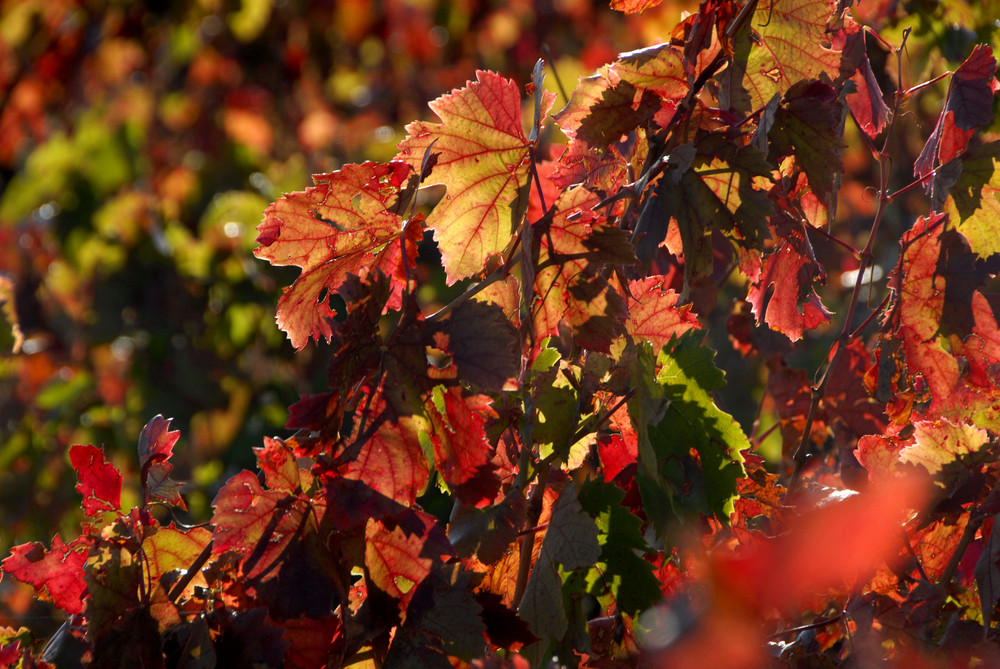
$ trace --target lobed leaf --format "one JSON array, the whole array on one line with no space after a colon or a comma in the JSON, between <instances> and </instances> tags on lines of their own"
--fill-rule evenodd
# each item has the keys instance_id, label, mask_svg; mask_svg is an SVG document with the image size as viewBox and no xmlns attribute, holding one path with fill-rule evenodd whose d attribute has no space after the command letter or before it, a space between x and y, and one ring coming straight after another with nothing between
<instances>
[{"instance_id":1,"label":"lobed leaf","mask_svg":"<svg viewBox=\"0 0 1000 669\"><path fill-rule=\"evenodd\" d=\"M303 270L291 287L286 288L278 302L277 322L298 351L310 340L331 339L333 332L331 321L335 315L328 298L339 291L349 275L364 276L377 269L393 279L391 296L386 306L398 309L404 281L397 270L401 262L413 263L416 247L407 244L407 258L403 261L401 245L397 243L403 230L403 218L396 212L410 176L410 168L402 162L383 164L368 162L360 165L346 165L339 171L313 177L316 185L303 191L285 195L268 207L258 228L258 246L253 254L275 265L294 265Z\"/></svg>"},{"instance_id":2,"label":"lobed leaf","mask_svg":"<svg viewBox=\"0 0 1000 669\"><path fill-rule=\"evenodd\" d=\"M733 58L728 68L720 75L720 108L747 113L762 108L776 94L784 94L799 82L826 77L829 82L838 77L841 61L841 52L832 45L827 34L827 23L834 13L835 4L826 0L762 0L757 5L754 13L734 38Z\"/></svg>"},{"instance_id":3,"label":"lobed leaf","mask_svg":"<svg viewBox=\"0 0 1000 669\"><path fill-rule=\"evenodd\" d=\"M70 460L79 480L76 489L83 497L82 509L89 516L98 516L107 511L118 511L120 507L122 476L115 466L105 461L103 451L91 445L75 445L70 448Z\"/></svg>"},{"instance_id":4,"label":"lobed leaf","mask_svg":"<svg viewBox=\"0 0 1000 669\"><path fill-rule=\"evenodd\" d=\"M500 256L510 242L523 217L529 176L529 142L522 126L520 94L515 83L490 71L477 71L477 80L431 102L430 106L442 123L415 122L406 126L407 136L399 145L398 158L418 169L428 148L438 156L425 184L443 184L448 191L428 217L426 223L438 244L449 283L480 273L490 259Z\"/></svg>"},{"instance_id":5,"label":"lobed leaf","mask_svg":"<svg viewBox=\"0 0 1000 669\"><path fill-rule=\"evenodd\" d=\"M51 549L45 550L40 543L23 544L12 547L10 556L2 560L3 572L33 586L39 596L44 594L60 609L71 615L83 613L87 586L84 580L84 570L91 541L88 537L82 536L65 545L59 535L54 535Z\"/></svg>"}]
</instances>

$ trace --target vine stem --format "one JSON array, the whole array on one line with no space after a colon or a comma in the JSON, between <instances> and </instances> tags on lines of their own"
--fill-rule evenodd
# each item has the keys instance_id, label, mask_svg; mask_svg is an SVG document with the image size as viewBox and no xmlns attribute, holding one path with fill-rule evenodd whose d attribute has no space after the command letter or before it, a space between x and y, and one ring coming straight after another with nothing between
<instances>
[{"instance_id":1,"label":"vine stem","mask_svg":"<svg viewBox=\"0 0 1000 669\"><path fill-rule=\"evenodd\" d=\"M811 400L801 439L793 457L793 469L788 486L788 495L794 494L800 484L803 468L808 458L812 427L819 404L824 396L827 384L844 350L852 338L857 336L860 329L852 331L851 327L862 289L871 282L860 280L855 283L841 332L833 345L833 352L819 382L811 390ZM879 190L877 207L865 247L860 253L859 279L863 279L868 268L873 262L872 250L886 208L890 201L889 182L892 161L888 149L901 101L905 95L901 92L903 71L902 66L902 53L910 30L903 32L902 42L896 50L898 77L897 91L894 97L893 113L889 121L882 147L878 154L879 176Z\"/></svg>"},{"instance_id":2,"label":"vine stem","mask_svg":"<svg viewBox=\"0 0 1000 669\"><path fill-rule=\"evenodd\" d=\"M524 593L531 569L533 549L536 533L521 534L519 541L519 564L511 608L517 610ZM547 464L543 464L539 470L535 485L529 498L525 528L531 528L536 527L542 511L544 494L550 469Z\"/></svg>"},{"instance_id":3,"label":"vine stem","mask_svg":"<svg viewBox=\"0 0 1000 669\"><path fill-rule=\"evenodd\" d=\"M948 588L968 547L985 520L986 516L979 514L972 513L958 544L939 580L939 584Z\"/></svg>"}]
</instances>

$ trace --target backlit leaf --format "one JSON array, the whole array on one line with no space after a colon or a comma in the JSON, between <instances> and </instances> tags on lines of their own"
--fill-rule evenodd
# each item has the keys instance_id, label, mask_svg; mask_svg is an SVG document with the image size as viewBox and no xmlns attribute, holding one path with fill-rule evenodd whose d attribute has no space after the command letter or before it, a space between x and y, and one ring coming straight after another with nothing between
<instances>
[{"instance_id":1,"label":"backlit leaf","mask_svg":"<svg viewBox=\"0 0 1000 669\"><path fill-rule=\"evenodd\" d=\"M964 152L971 138L973 129L989 123L993 117L993 98L1000 86L995 78L996 60L989 46L981 44L975 47L972 53L952 75L947 96L936 125L914 165L914 175L924 179L934 170ZM930 189L931 181L924 185Z\"/></svg>"},{"instance_id":2,"label":"backlit leaf","mask_svg":"<svg viewBox=\"0 0 1000 669\"><path fill-rule=\"evenodd\" d=\"M538 260L540 268L534 282L537 301L533 308L536 340L559 334L559 324L563 322L576 336L577 343L584 348L607 352L612 339L623 332L627 310L621 297L597 271L604 262L630 263L632 259L631 247L622 230L609 226L589 209L597 203L597 197L582 187L567 190L555 204L555 215L548 224L536 225L534 233L540 244Z\"/></svg>"},{"instance_id":3,"label":"backlit leaf","mask_svg":"<svg viewBox=\"0 0 1000 669\"><path fill-rule=\"evenodd\" d=\"M620 11L627 13L625 14L639 13L657 6L663 0L611 0L610 4L611 8Z\"/></svg>"},{"instance_id":4,"label":"backlit leaf","mask_svg":"<svg viewBox=\"0 0 1000 669\"><path fill-rule=\"evenodd\" d=\"M830 82L838 76L842 54L833 48L826 33L827 21L833 15L835 4L826 0L761 0L754 13L734 39L734 55L732 64L721 75L720 103L723 109L737 110L745 113L764 107L776 93L783 94L800 81L818 79L825 75Z\"/></svg>"},{"instance_id":5,"label":"backlit leaf","mask_svg":"<svg viewBox=\"0 0 1000 669\"><path fill-rule=\"evenodd\" d=\"M961 158L961 176L951 188L943 209L956 224L958 231L965 237L976 254L984 258L1000 252L1000 237L997 233L996 224L1000 217L1000 142L992 142L972 148Z\"/></svg>"},{"instance_id":6,"label":"backlit leaf","mask_svg":"<svg viewBox=\"0 0 1000 669\"><path fill-rule=\"evenodd\" d=\"M296 491L300 485L299 470L292 453L290 449L279 440L264 437L264 447L255 449L258 465L265 475L268 489L289 493Z\"/></svg>"},{"instance_id":7,"label":"backlit leaf","mask_svg":"<svg viewBox=\"0 0 1000 669\"><path fill-rule=\"evenodd\" d=\"M173 454L173 448L181 433L169 429L171 419L166 419L158 414L144 426L139 436L138 450L143 490L147 500L157 499L182 509L186 509L185 503L180 495L180 490L183 484L168 478L173 466L169 461Z\"/></svg>"},{"instance_id":8,"label":"backlit leaf","mask_svg":"<svg viewBox=\"0 0 1000 669\"><path fill-rule=\"evenodd\" d=\"M963 455L975 453L989 441L989 436L986 431L967 424L956 425L946 419L936 421L919 421L914 424L914 443L902 449L900 453L900 461L921 465L932 474L939 472L942 466L954 461Z\"/></svg>"},{"instance_id":9,"label":"backlit leaf","mask_svg":"<svg viewBox=\"0 0 1000 669\"><path fill-rule=\"evenodd\" d=\"M655 450L662 475L684 493L688 506L704 513L711 513L724 522L729 521L738 480L744 475L742 452L750 448L750 443L739 424L715 404L711 391L724 385L724 376L713 364L713 351L693 344L693 337L689 335L671 350L666 348L660 352L656 362L660 370L656 377L666 403L664 417L649 428L649 436ZM691 449L697 451L700 462L694 461L690 454Z\"/></svg>"},{"instance_id":10,"label":"backlit leaf","mask_svg":"<svg viewBox=\"0 0 1000 669\"><path fill-rule=\"evenodd\" d=\"M337 293L350 274L361 276L377 268L389 277L398 277L397 268L401 258L400 237L403 221L396 211L401 193L406 185L411 171L407 165L397 162L382 164L368 162L361 165L346 165L337 172L314 176L315 186L282 197L268 208L258 229L256 256L277 265L295 265L303 270L293 285L285 289L278 302L277 325L287 333L294 347L300 350L309 340L330 339L333 333L331 320L335 315L329 304L329 296ZM397 278L388 304L389 308L398 308L403 282ZM408 246L407 255L416 251Z\"/></svg>"},{"instance_id":11,"label":"backlit leaf","mask_svg":"<svg viewBox=\"0 0 1000 669\"><path fill-rule=\"evenodd\" d=\"M264 490L254 473L244 471L229 479L213 500L214 512L212 522L214 526L213 537L213 553L219 554L229 550L236 550L244 553L249 552L264 533L275 513L278 501L285 496L279 492Z\"/></svg>"},{"instance_id":12,"label":"backlit leaf","mask_svg":"<svg viewBox=\"0 0 1000 669\"><path fill-rule=\"evenodd\" d=\"M432 567L443 559L453 554L453 550L440 527L433 518L424 514L417 514L419 521L414 523L368 520L365 531L365 561L372 583L388 594L405 602L412 596L415 588L430 574Z\"/></svg>"},{"instance_id":13,"label":"backlit leaf","mask_svg":"<svg viewBox=\"0 0 1000 669\"><path fill-rule=\"evenodd\" d=\"M79 481L75 489L82 494L84 498L82 505L84 512L90 516L99 516L103 511L119 511L122 480L121 473L111 464L105 461L103 451L91 445L75 445L70 448L70 461L77 474Z\"/></svg>"},{"instance_id":14,"label":"backlit leaf","mask_svg":"<svg viewBox=\"0 0 1000 669\"><path fill-rule=\"evenodd\" d=\"M491 257L499 256L510 242L512 234L520 224L528 198L522 190L527 187L529 174L529 144L522 125L519 91L515 83L492 72L478 71L476 80L429 103L441 123L413 122L406 127L408 135L399 145L399 159L418 169L428 146L438 156L426 184L444 184L448 191L427 218L427 227L432 229L440 249L449 284L482 271Z\"/></svg>"},{"instance_id":15,"label":"backlit leaf","mask_svg":"<svg viewBox=\"0 0 1000 669\"><path fill-rule=\"evenodd\" d=\"M651 276L643 279L629 281L628 293L635 301L629 300L628 318L625 322L625 330L632 339L650 341L655 351L668 344L673 337L681 335L690 330L702 328L696 315L692 313L690 304L677 306L679 295L667 287L665 276Z\"/></svg>"},{"instance_id":16,"label":"backlit leaf","mask_svg":"<svg viewBox=\"0 0 1000 669\"><path fill-rule=\"evenodd\" d=\"M770 149L776 157L792 156L795 164L803 170L813 193L824 203L828 203L833 195L835 183L842 170L843 129L845 109L835 89L828 84L816 81L808 82L803 81L795 84L789 89L775 115L775 123L769 134L771 142Z\"/></svg>"},{"instance_id":17,"label":"backlit leaf","mask_svg":"<svg viewBox=\"0 0 1000 669\"><path fill-rule=\"evenodd\" d=\"M40 543L24 544L12 547L10 556L2 560L3 572L35 587L37 593L44 593L59 608L70 614L78 614L83 611L86 592L86 585L84 581L84 568L91 543L87 537L80 537L65 545L57 534L53 539L51 549L46 551Z\"/></svg>"},{"instance_id":18,"label":"backlit leaf","mask_svg":"<svg viewBox=\"0 0 1000 669\"><path fill-rule=\"evenodd\" d=\"M494 466L490 463L494 450L484 430L484 423L491 415L496 416L491 407L492 402L488 397L481 395L463 396L462 389L455 387L447 389L439 386L434 389L432 396L436 411L432 418L435 429L432 436L436 468L458 500L465 504L474 505L492 501L498 491L500 482L494 471Z\"/></svg>"},{"instance_id":19,"label":"backlit leaf","mask_svg":"<svg viewBox=\"0 0 1000 669\"><path fill-rule=\"evenodd\" d=\"M763 258L759 276L748 292L747 299L757 320L786 335L794 342L801 338L805 330L814 328L830 320L830 313L820 300L813 287L813 281L817 276L822 278L822 268L816 260L807 235L801 226L790 226L782 235L779 242ZM770 298L764 303L769 293Z\"/></svg>"}]
</instances>

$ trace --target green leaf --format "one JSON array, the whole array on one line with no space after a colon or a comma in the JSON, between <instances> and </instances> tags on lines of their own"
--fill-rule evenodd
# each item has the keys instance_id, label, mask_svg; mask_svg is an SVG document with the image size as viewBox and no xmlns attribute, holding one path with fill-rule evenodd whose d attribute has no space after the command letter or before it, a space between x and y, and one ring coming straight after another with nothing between
<instances>
[{"instance_id":1,"label":"green leaf","mask_svg":"<svg viewBox=\"0 0 1000 669\"><path fill-rule=\"evenodd\" d=\"M602 594L608 594L620 611L629 615L634 615L650 607L660 599L659 580L655 577L653 565L640 557L640 553L650 550L642 535L642 520L629 509L620 504L626 493L616 485L594 479L586 482L580 492L580 502L585 511L595 518L599 531L598 539L602 549L598 563L586 574L590 592L601 598Z\"/></svg>"},{"instance_id":2,"label":"green leaf","mask_svg":"<svg viewBox=\"0 0 1000 669\"><path fill-rule=\"evenodd\" d=\"M672 350L665 348L658 354L657 365L661 368L656 379L663 389L667 407L663 419L650 429L650 439L658 459L661 474L671 476L678 488L692 487L691 492L684 495L687 504L698 510L713 514L724 524L732 513L738 479L745 475L741 452L752 446L738 423L715 404L710 391L721 387L725 384L724 374L713 364L714 352L693 343L695 339L689 336L682 338ZM696 463L688 453L693 447L698 453L701 463Z\"/></svg>"}]
</instances>

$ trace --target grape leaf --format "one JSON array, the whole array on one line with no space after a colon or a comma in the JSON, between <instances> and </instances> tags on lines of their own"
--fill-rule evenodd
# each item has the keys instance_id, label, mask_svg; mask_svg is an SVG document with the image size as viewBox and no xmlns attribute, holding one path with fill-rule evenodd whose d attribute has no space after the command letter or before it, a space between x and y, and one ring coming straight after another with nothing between
<instances>
[{"instance_id":1,"label":"grape leaf","mask_svg":"<svg viewBox=\"0 0 1000 669\"><path fill-rule=\"evenodd\" d=\"M996 222L1000 217L1000 142L992 142L971 148L961 159L962 174L951 188L943 209L957 225L957 230L965 237L976 254L984 258L1000 252L1000 235L996 235Z\"/></svg>"},{"instance_id":2,"label":"grape leaf","mask_svg":"<svg viewBox=\"0 0 1000 669\"><path fill-rule=\"evenodd\" d=\"M833 13L834 4L823 0L762 0L757 6L753 17L747 21L734 38L734 53L732 63L720 76L720 107L725 110L733 110L748 113L764 106L776 94L783 94L799 81L826 78L831 81L838 77L841 61L841 52L831 46L826 23Z\"/></svg>"},{"instance_id":3,"label":"grape leaf","mask_svg":"<svg viewBox=\"0 0 1000 669\"><path fill-rule=\"evenodd\" d=\"M774 208L766 194L755 186L756 177L771 175L771 169L761 153L751 148L739 149L720 136L700 141L696 146L686 145L691 158L690 166L680 163L665 174L656 187L655 196L641 216L636 228L636 254L642 262L650 264L662 242L675 257L683 255L685 276L689 283L694 277L711 273L713 260L712 231L718 229L742 249L754 251L759 248ZM680 147L674 153L683 155L684 149ZM677 231L668 231L674 224Z\"/></svg>"},{"instance_id":4,"label":"grape leaf","mask_svg":"<svg viewBox=\"0 0 1000 669\"><path fill-rule=\"evenodd\" d=\"M652 276L629 282L628 293L635 302L630 301L625 328L628 335L637 341L642 340L649 341L655 350L659 350L670 342L673 337L681 335L688 331L701 328L696 315L692 313L690 303L677 307L679 295L667 286L667 278L662 276Z\"/></svg>"},{"instance_id":5,"label":"grape leaf","mask_svg":"<svg viewBox=\"0 0 1000 669\"><path fill-rule=\"evenodd\" d=\"M640 553L650 550L642 536L642 520L621 504L626 493L613 484L590 480L580 489L580 503L586 512L595 518L599 531L598 539L601 547L601 554L596 565L587 575L588 588L593 595L603 591L608 592L620 611L628 615L636 615L654 604L660 598L659 583L653 573L653 565L641 557Z\"/></svg>"},{"instance_id":6,"label":"grape leaf","mask_svg":"<svg viewBox=\"0 0 1000 669\"><path fill-rule=\"evenodd\" d=\"M974 453L981 449L989 440L989 435L985 430L966 424L955 424L945 419L934 421L918 421L914 423L913 443L902 448L899 455L901 462L921 465L932 474L939 472L943 466L954 461L963 455Z\"/></svg>"},{"instance_id":7,"label":"grape leaf","mask_svg":"<svg viewBox=\"0 0 1000 669\"><path fill-rule=\"evenodd\" d=\"M599 200L582 186L566 191L555 204L555 213L553 217L535 226L534 234L539 243L538 270L535 276L535 293L539 298L533 308L536 340L559 333L559 324L563 322L576 336L577 343L583 348L607 352L613 338L622 333L627 310L623 299L596 270L603 263L630 264L634 258L625 231L608 225L590 210Z\"/></svg>"},{"instance_id":8,"label":"grape leaf","mask_svg":"<svg viewBox=\"0 0 1000 669\"><path fill-rule=\"evenodd\" d=\"M793 341L799 340L805 331L830 320L830 313L821 302L813 287L814 277L825 278L802 225L787 225L780 234L780 240L776 246L766 253L762 261L759 276L748 291L747 300L751 305L758 324L764 322L773 329L783 333ZM773 289L765 307L765 299L772 285Z\"/></svg>"},{"instance_id":9,"label":"grape leaf","mask_svg":"<svg viewBox=\"0 0 1000 669\"><path fill-rule=\"evenodd\" d=\"M657 458L661 475L674 483L676 489L683 492L679 498L692 509L713 514L722 522L727 522L732 511L738 480L744 475L742 451L750 449L750 443L738 423L716 405L710 392L724 385L724 374L714 366L712 351L694 344L694 337L690 334L678 340L673 349L665 348L658 354L656 383L661 387L666 406L662 419L649 427L648 434ZM700 462L695 462L689 453L694 448L700 457Z\"/></svg>"},{"instance_id":10,"label":"grape leaf","mask_svg":"<svg viewBox=\"0 0 1000 669\"><path fill-rule=\"evenodd\" d=\"M361 165L345 165L340 171L314 176L315 186L284 196L269 206L258 229L256 256L275 265L295 265L303 270L291 287L285 289L278 302L277 322L298 351L310 340L331 339L334 330L330 321L335 316L327 298L339 290L350 274L361 276L377 268L394 280L388 308L399 308L403 282L397 270L402 254L398 241L403 229L403 219L395 212L410 177L410 167L400 162L381 164L368 162ZM412 263L415 256L415 245L407 244L407 262Z\"/></svg>"},{"instance_id":11,"label":"grape leaf","mask_svg":"<svg viewBox=\"0 0 1000 669\"><path fill-rule=\"evenodd\" d=\"M993 98L1000 86L995 77L997 63L989 46L981 44L975 47L970 55L953 74L943 108L934 129L914 164L914 175L924 179L936 169L964 152L975 128L988 124L993 118ZM924 185L928 192L933 182L929 182Z\"/></svg>"},{"instance_id":12,"label":"grape leaf","mask_svg":"<svg viewBox=\"0 0 1000 669\"><path fill-rule=\"evenodd\" d=\"M531 573L518 609L518 615L528 623L532 632L540 637L548 637L560 640L569 627L562 596L562 582L551 560L542 560L540 556Z\"/></svg>"},{"instance_id":13,"label":"grape leaf","mask_svg":"<svg viewBox=\"0 0 1000 669\"><path fill-rule=\"evenodd\" d=\"M395 637L386 662L388 666L405 666L402 659L393 655L397 640L406 637L406 647L414 643L419 648L433 647L440 650L443 654L468 661L481 656L485 640L486 627L480 616L482 609L469 590L470 575L457 564L448 567L432 569L429 575L417 587L407 607L404 624Z\"/></svg>"},{"instance_id":14,"label":"grape leaf","mask_svg":"<svg viewBox=\"0 0 1000 669\"><path fill-rule=\"evenodd\" d=\"M801 168L806 176L811 190L824 204L828 204L833 196L835 183L843 169L842 162L844 115L844 106L835 89L829 84L818 81L803 81L795 84L787 91L780 107L776 110L774 124L769 133L770 149L776 162L781 163L781 157L792 156L791 163Z\"/></svg>"},{"instance_id":15,"label":"grape leaf","mask_svg":"<svg viewBox=\"0 0 1000 669\"><path fill-rule=\"evenodd\" d=\"M599 558L601 549L598 540L598 529L592 517L585 513L577 496L577 489L575 485L568 485L563 490L552 509L552 513L542 546L542 553L550 559L559 562L565 570L570 570L591 565Z\"/></svg>"},{"instance_id":16,"label":"grape leaf","mask_svg":"<svg viewBox=\"0 0 1000 669\"><path fill-rule=\"evenodd\" d=\"M155 498L173 505L183 510L186 506L179 492L183 484L170 479L169 474L174 467L169 461L173 453L173 448L179 438L180 432L169 430L171 419L164 419L161 415L157 415L144 426L139 436L138 450L144 499L148 501Z\"/></svg>"},{"instance_id":17,"label":"grape leaf","mask_svg":"<svg viewBox=\"0 0 1000 669\"><path fill-rule=\"evenodd\" d=\"M866 134L873 139L882 131L888 122L889 109L884 100L883 95L871 66L866 47L866 31L858 29L857 24L852 21L848 29L841 33L845 39L843 47L844 64L850 63L855 68L850 78L856 89L847 93L846 101L855 119Z\"/></svg>"},{"instance_id":18,"label":"grape leaf","mask_svg":"<svg viewBox=\"0 0 1000 669\"><path fill-rule=\"evenodd\" d=\"M82 509L89 516L97 516L106 511L118 511L120 506L122 479L121 473L112 464L105 461L103 451L91 445L75 445L70 448L70 461L78 476L79 482L75 488L83 497Z\"/></svg>"},{"instance_id":19,"label":"grape leaf","mask_svg":"<svg viewBox=\"0 0 1000 669\"><path fill-rule=\"evenodd\" d=\"M272 490L288 493L293 493L300 488L300 472L290 449L281 440L265 437L263 448L254 448L259 468L264 472L267 487Z\"/></svg>"},{"instance_id":20,"label":"grape leaf","mask_svg":"<svg viewBox=\"0 0 1000 669\"><path fill-rule=\"evenodd\" d=\"M434 518L420 512L415 512L416 523L397 523L389 519L378 520L370 519L365 527L365 562L372 584L393 597L400 599L401 609L405 610L417 586L431 573L431 569L445 558L452 556L454 552L441 527Z\"/></svg>"},{"instance_id":21,"label":"grape leaf","mask_svg":"<svg viewBox=\"0 0 1000 669\"><path fill-rule=\"evenodd\" d=\"M343 468L343 475L348 478L362 481L378 493L406 505L412 505L425 486L429 473L428 462L420 443L419 433L432 431L429 420L423 415L397 415L386 403L385 396L377 395L371 403L367 412L355 420L355 429L351 439L361 447L356 456L349 460ZM359 430L369 431L367 426L374 427L374 432L367 439Z\"/></svg>"},{"instance_id":22,"label":"grape leaf","mask_svg":"<svg viewBox=\"0 0 1000 669\"><path fill-rule=\"evenodd\" d=\"M598 528L592 517L585 513L577 496L576 484L569 484L564 488L552 509L552 513L539 554L526 586L518 612L521 617L528 622L533 633L542 637L563 638L569 623L562 596L562 581L554 565L558 561L566 571L593 565L601 555L601 548L598 542Z\"/></svg>"},{"instance_id":23,"label":"grape leaf","mask_svg":"<svg viewBox=\"0 0 1000 669\"><path fill-rule=\"evenodd\" d=\"M564 133L572 139L581 139L594 148L603 148L618 141L622 136L647 123L664 107L672 113L678 102L686 96L690 88L685 73L683 52L670 44L661 44L621 55L619 59L601 68L598 73L581 81L567 105L555 117Z\"/></svg>"},{"instance_id":24,"label":"grape leaf","mask_svg":"<svg viewBox=\"0 0 1000 669\"><path fill-rule=\"evenodd\" d=\"M83 575L91 542L87 536L80 537L68 544L64 544L58 534L52 540L52 548L46 551L40 543L23 544L12 547L10 556L2 560L3 572L35 587L37 595L46 595L60 609L71 615L83 613L87 588Z\"/></svg>"},{"instance_id":25,"label":"grape leaf","mask_svg":"<svg viewBox=\"0 0 1000 669\"><path fill-rule=\"evenodd\" d=\"M512 490L501 502L485 509L481 509L459 506L453 513L448 524L448 537L460 557L469 557L473 555L483 564L490 565L501 559L509 546L517 539L517 533L522 526L525 512L525 499L520 490Z\"/></svg>"},{"instance_id":26,"label":"grape leaf","mask_svg":"<svg viewBox=\"0 0 1000 669\"><path fill-rule=\"evenodd\" d=\"M343 642L344 633L340 617L331 614L319 619L304 617L289 619L282 622L284 628L283 639L290 644L283 665L286 669L308 669L325 666L331 653L336 653Z\"/></svg>"},{"instance_id":27,"label":"grape leaf","mask_svg":"<svg viewBox=\"0 0 1000 669\"><path fill-rule=\"evenodd\" d=\"M522 125L519 91L515 83L492 72L477 70L477 81L430 102L430 106L442 123L415 122L406 126L407 136L399 145L399 159L418 169L428 148L439 156L425 183L446 185L447 192L425 221L440 248L448 284L481 272L489 259L503 252L521 221L526 205L530 163L529 144Z\"/></svg>"},{"instance_id":28,"label":"grape leaf","mask_svg":"<svg viewBox=\"0 0 1000 669\"><path fill-rule=\"evenodd\" d=\"M244 553L250 551L264 533L275 513L279 500L285 497L281 492L264 490L254 473L243 471L229 479L213 500L213 554L219 554L231 549Z\"/></svg>"},{"instance_id":29,"label":"grape leaf","mask_svg":"<svg viewBox=\"0 0 1000 669\"><path fill-rule=\"evenodd\" d=\"M431 418L434 429L432 437L436 468L459 501L472 506L493 501L499 488L500 482L491 463L494 449L484 430L484 422L496 413L491 408L492 400L484 395L464 395L458 386L447 389L437 385L432 392L434 411Z\"/></svg>"},{"instance_id":30,"label":"grape leaf","mask_svg":"<svg viewBox=\"0 0 1000 669\"><path fill-rule=\"evenodd\" d=\"M163 576L174 570L187 570L212 539L212 532L205 528L197 527L184 531L171 527L158 527L143 538L142 553L147 565L146 572L150 589L150 613L157 622L161 631L181 621L176 608L167 595L170 584L162 580ZM184 593L190 596L194 585L205 586L204 578L189 584Z\"/></svg>"},{"instance_id":31,"label":"grape leaf","mask_svg":"<svg viewBox=\"0 0 1000 669\"><path fill-rule=\"evenodd\" d=\"M430 329L433 345L450 356L459 376L472 387L488 391L497 391L511 387L518 372L520 359L517 332L502 310L496 305L473 300L464 302L454 309L447 319Z\"/></svg>"}]
</instances>

